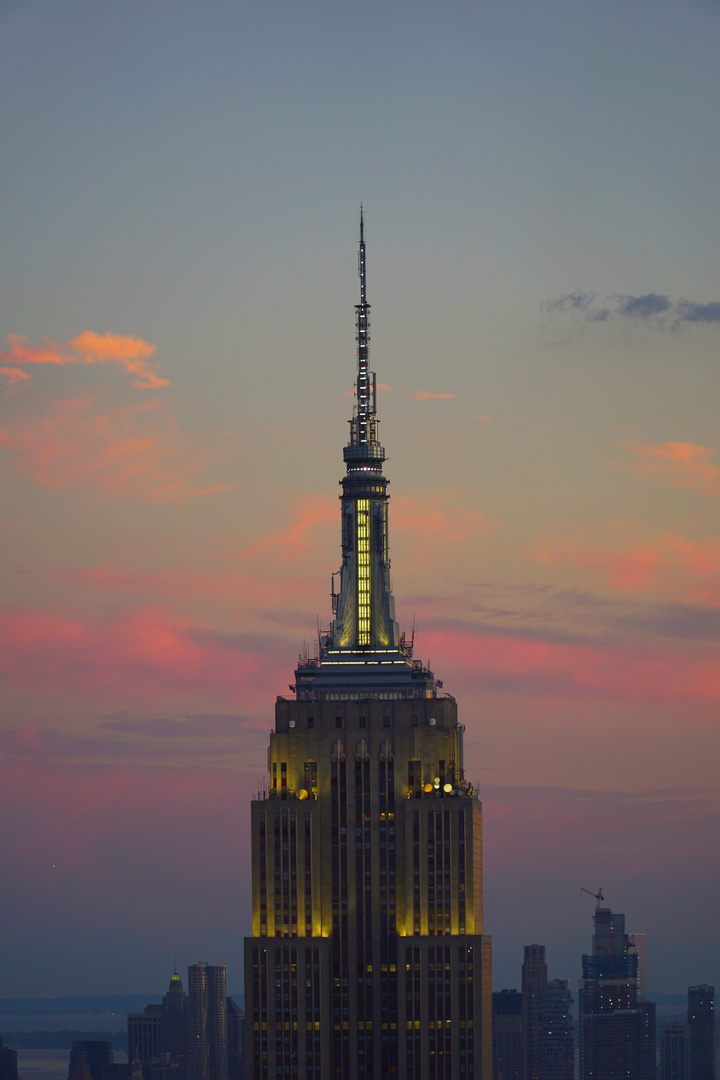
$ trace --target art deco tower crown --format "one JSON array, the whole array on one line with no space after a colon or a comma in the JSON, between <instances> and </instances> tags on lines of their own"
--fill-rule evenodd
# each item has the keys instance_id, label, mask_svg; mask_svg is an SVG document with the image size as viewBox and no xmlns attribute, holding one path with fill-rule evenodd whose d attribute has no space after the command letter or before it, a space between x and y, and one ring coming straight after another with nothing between
<instances>
[{"instance_id":1,"label":"art deco tower crown","mask_svg":"<svg viewBox=\"0 0 720 1080\"><path fill-rule=\"evenodd\" d=\"M358 266L360 282L360 301L356 306L357 369L356 402L350 422L350 439L343 452L347 475L341 480L342 562L339 573L332 576L332 606L334 618L330 630L321 636L316 657L301 657L296 674L296 690L299 700L316 700L357 695L396 698L435 696L436 684L431 671L412 658L412 641L408 643L395 620L395 607L391 584L388 527L388 483L382 471L386 453L379 441L376 408L376 376L369 371L370 305L367 299L367 280L363 214L361 209ZM339 575L339 591L335 592L335 580Z\"/></svg>"}]
</instances>

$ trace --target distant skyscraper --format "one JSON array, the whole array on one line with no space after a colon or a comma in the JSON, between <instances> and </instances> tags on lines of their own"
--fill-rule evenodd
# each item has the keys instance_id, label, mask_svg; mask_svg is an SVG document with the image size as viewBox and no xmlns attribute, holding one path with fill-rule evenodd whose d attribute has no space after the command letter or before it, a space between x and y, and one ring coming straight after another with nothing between
<instances>
[{"instance_id":1,"label":"distant skyscraper","mask_svg":"<svg viewBox=\"0 0 720 1080\"><path fill-rule=\"evenodd\" d=\"M539 988L537 995L537 1007L538 1029L536 1049L536 1064L538 1080L574 1080L574 1023L572 1015L572 1007L573 999L567 982L560 979L554 979Z\"/></svg>"},{"instance_id":2,"label":"distant skyscraper","mask_svg":"<svg viewBox=\"0 0 720 1080\"><path fill-rule=\"evenodd\" d=\"M493 1046L493 1072L494 1080L522 1080L523 1076L522 999L521 993L516 990L503 990L492 994L493 1008L492 1042Z\"/></svg>"},{"instance_id":3,"label":"distant skyscraper","mask_svg":"<svg viewBox=\"0 0 720 1080\"><path fill-rule=\"evenodd\" d=\"M534 944L525 946L522 970L523 1049L523 1080L538 1080L538 1045L539 1023L538 1005L540 989L546 985L548 976L544 945Z\"/></svg>"},{"instance_id":4,"label":"distant skyscraper","mask_svg":"<svg viewBox=\"0 0 720 1080\"><path fill-rule=\"evenodd\" d=\"M74 1040L72 1044L68 1072L68 1079L72 1080L78 1070L84 1064L94 1080L100 1080L105 1067L113 1064L114 1058L111 1042L107 1040Z\"/></svg>"},{"instance_id":5,"label":"distant skyscraper","mask_svg":"<svg viewBox=\"0 0 720 1080\"><path fill-rule=\"evenodd\" d=\"M247 1071L251 1080L332 1080L396 1077L400 1080L490 1080L492 1070L490 940L483 935L481 806L463 772L463 732L454 698L439 693L440 685L429 668L413 658L413 643L398 631L390 578L387 481L383 474L384 450L379 441L374 375L368 369L369 316L362 214L359 257L360 303L356 306L357 358L356 403L350 423L341 498L342 561L337 592L332 576L332 626L320 634L316 655L302 654L291 688L293 698L278 697L269 751L269 790L252 803L253 937L245 940Z\"/></svg>"},{"instance_id":6,"label":"distant skyscraper","mask_svg":"<svg viewBox=\"0 0 720 1080\"><path fill-rule=\"evenodd\" d=\"M715 1080L716 1074L715 1018L714 986L699 985L688 988L687 1028L688 1032L688 1080Z\"/></svg>"},{"instance_id":7,"label":"distant skyscraper","mask_svg":"<svg viewBox=\"0 0 720 1080\"><path fill-rule=\"evenodd\" d=\"M583 975L580 993L580 1080L655 1080L655 1016L653 1003L638 1001L637 971L638 957L630 953L630 942L625 930L625 915L597 906L594 915L593 953L582 957Z\"/></svg>"},{"instance_id":8,"label":"distant skyscraper","mask_svg":"<svg viewBox=\"0 0 720 1080\"><path fill-rule=\"evenodd\" d=\"M660 1064L659 1069L659 1080L687 1080L687 1030L684 1022L672 1020L663 1023L660 1028L659 1047Z\"/></svg>"},{"instance_id":9,"label":"distant skyscraper","mask_svg":"<svg viewBox=\"0 0 720 1080\"><path fill-rule=\"evenodd\" d=\"M222 965L211 965L200 963L188 967L189 1029L188 1080L228 1080L228 1053L226 967Z\"/></svg>"},{"instance_id":10,"label":"distant skyscraper","mask_svg":"<svg viewBox=\"0 0 720 1080\"><path fill-rule=\"evenodd\" d=\"M189 1031L189 1002L179 975L176 969L171 978L168 990L163 999L162 1005L163 1027L163 1052L167 1054L171 1064L177 1066L179 1080L186 1080Z\"/></svg>"},{"instance_id":11,"label":"distant skyscraper","mask_svg":"<svg viewBox=\"0 0 720 1080\"><path fill-rule=\"evenodd\" d=\"M149 1064L166 1055L169 1063L176 1068L177 1080L187 1080L187 1058L189 1031L188 1001L176 969L171 978L168 990L161 1004L147 1006L142 1013L132 1013L127 1015L128 1045L129 1062L137 1061L142 1064Z\"/></svg>"}]
</instances>

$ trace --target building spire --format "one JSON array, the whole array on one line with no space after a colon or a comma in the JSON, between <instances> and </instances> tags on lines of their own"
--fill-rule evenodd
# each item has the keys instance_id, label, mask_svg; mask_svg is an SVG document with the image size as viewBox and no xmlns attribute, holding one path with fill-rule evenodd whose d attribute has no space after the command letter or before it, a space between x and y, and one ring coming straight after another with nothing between
<instances>
[{"instance_id":1,"label":"building spire","mask_svg":"<svg viewBox=\"0 0 720 1080\"><path fill-rule=\"evenodd\" d=\"M356 305L356 330L358 365L356 392L357 399L356 416L357 424L353 426L351 441L353 445L365 446L369 441L377 441L376 426L373 420L376 412L376 385L374 373L370 373L368 367L369 354L370 305L367 301L366 266L363 208L361 204L360 213L360 234L358 258L358 273L360 280L360 303Z\"/></svg>"},{"instance_id":2,"label":"building spire","mask_svg":"<svg viewBox=\"0 0 720 1080\"><path fill-rule=\"evenodd\" d=\"M392 697L434 697L437 687L431 670L412 658L412 642L407 642L396 621L390 573L388 514L388 482L384 475L385 450L380 442L376 412L376 377L369 369L370 307L367 296L367 283L364 209L361 204L358 261L361 297L355 307L357 353L356 400L350 422L350 437L342 452L347 472L342 479L341 512L342 561L339 571L331 576L332 624L328 630L319 632L318 656L301 655L293 688L301 701L335 694Z\"/></svg>"}]
</instances>

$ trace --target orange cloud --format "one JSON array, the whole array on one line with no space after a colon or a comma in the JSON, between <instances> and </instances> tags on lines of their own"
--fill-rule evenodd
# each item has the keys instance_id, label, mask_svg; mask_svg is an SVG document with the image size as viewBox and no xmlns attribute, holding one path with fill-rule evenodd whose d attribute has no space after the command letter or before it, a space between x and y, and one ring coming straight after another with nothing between
<instances>
[{"instance_id":1,"label":"orange cloud","mask_svg":"<svg viewBox=\"0 0 720 1080\"><path fill-rule=\"evenodd\" d=\"M458 395L451 393L420 391L413 392L405 390L404 393L416 400L422 401L432 399L457 399Z\"/></svg>"},{"instance_id":2,"label":"orange cloud","mask_svg":"<svg viewBox=\"0 0 720 1080\"><path fill-rule=\"evenodd\" d=\"M203 559L193 558L189 567L177 566L154 572L139 571L129 566L120 566L115 559L70 573L66 578L74 584L88 588L94 597L99 590L148 601L151 597L155 603L187 604L199 601L205 606L210 602L218 609L232 610L232 625L257 625L258 621L274 624L282 622L283 632L293 640L307 633L311 620L307 614L321 606L327 592L327 576L325 565L322 573L312 574L311 570L304 574L282 573L283 568L295 569L288 558L277 560L277 546L268 549L272 556L271 565L259 567L259 554L250 567L243 559L241 572L236 569L236 552L232 550L232 565L222 565L216 555L212 569L200 569L197 564Z\"/></svg>"},{"instance_id":3,"label":"orange cloud","mask_svg":"<svg viewBox=\"0 0 720 1080\"><path fill-rule=\"evenodd\" d=\"M654 481L715 496L720 496L720 466L710 461L717 449L685 442L670 442L654 445L643 445L634 440L626 448L631 455L632 461L615 464L640 479Z\"/></svg>"},{"instance_id":4,"label":"orange cloud","mask_svg":"<svg viewBox=\"0 0 720 1080\"><path fill-rule=\"evenodd\" d=\"M312 495L304 499L302 505L289 525L273 533L267 534L239 553L244 559L253 558L270 551L276 553L280 550L284 553L283 558L287 561L293 561L299 558L305 558L308 552L318 545L311 543L311 536L320 526L335 525L339 528L340 520L337 501L331 501L320 496Z\"/></svg>"},{"instance_id":5,"label":"orange cloud","mask_svg":"<svg viewBox=\"0 0 720 1080\"><path fill-rule=\"evenodd\" d=\"M611 587L629 592L663 589L690 602L702 602L710 606L720 602L720 587L714 583L720 579L720 539L712 538L701 541L695 541L665 532L652 541L638 544L619 550L605 547L595 542L587 543L554 539L548 541L535 553L538 561L548 566L565 563L584 568L602 576Z\"/></svg>"},{"instance_id":6,"label":"orange cloud","mask_svg":"<svg viewBox=\"0 0 720 1080\"><path fill-rule=\"evenodd\" d=\"M452 491L440 494L430 491L392 497L390 507L390 549L400 570L397 579L417 581L424 575L440 567L451 572L457 572L459 559L467 555L467 548L463 549L459 545L471 545L471 558L480 539L494 527L495 523L480 511L467 506L467 498Z\"/></svg>"},{"instance_id":7,"label":"orange cloud","mask_svg":"<svg viewBox=\"0 0 720 1080\"><path fill-rule=\"evenodd\" d=\"M170 385L168 380L159 376L149 362L157 347L133 336L111 333L100 334L87 329L68 343L59 343L45 338L42 345L36 345L22 335L9 334L10 352L0 353L0 360L7 364L18 365L28 364L63 365L78 363L92 364L114 362L120 364L126 372L134 376L133 385L142 389L156 388Z\"/></svg>"},{"instance_id":8,"label":"orange cloud","mask_svg":"<svg viewBox=\"0 0 720 1080\"><path fill-rule=\"evenodd\" d=\"M161 400L112 406L103 393L87 391L82 394L49 404L43 414L28 421L18 418L0 429L0 448L12 455L14 469L43 486L56 490L95 487L113 494L137 496L155 501L171 501L193 495L211 494L226 489L228 485L199 483L202 474L227 452L226 448L211 451L198 445L179 431L176 420Z\"/></svg>"},{"instance_id":9,"label":"orange cloud","mask_svg":"<svg viewBox=\"0 0 720 1080\"><path fill-rule=\"evenodd\" d=\"M1 366L0 369L0 373L6 376L11 384L24 380L28 380L29 374L20 368Z\"/></svg>"},{"instance_id":10,"label":"orange cloud","mask_svg":"<svg viewBox=\"0 0 720 1080\"><path fill-rule=\"evenodd\" d=\"M428 493L395 497L391 503L390 531L407 532L419 537L439 537L443 540L462 541L479 537L488 531L491 524L482 512L473 510L464 505L465 499L453 491L440 494Z\"/></svg>"}]
</instances>

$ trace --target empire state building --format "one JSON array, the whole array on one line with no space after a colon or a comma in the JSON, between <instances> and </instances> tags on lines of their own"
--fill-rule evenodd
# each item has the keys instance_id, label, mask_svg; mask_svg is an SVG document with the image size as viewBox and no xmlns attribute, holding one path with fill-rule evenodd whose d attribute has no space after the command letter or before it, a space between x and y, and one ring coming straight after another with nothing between
<instances>
[{"instance_id":1,"label":"empire state building","mask_svg":"<svg viewBox=\"0 0 720 1080\"><path fill-rule=\"evenodd\" d=\"M294 679L294 698L277 698L274 729L270 735L267 790L252 802L252 886L253 936L245 939L246 1073L251 1080L350 1080L396 1076L400 1080L491 1080L491 941L483 932L481 806L463 772L463 725L458 722L456 701L420 660L396 622L390 575L387 481L383 471L385 452L379 441L375 381L368 359L370 305L367 300L366 253L361 211L359 254L360 301L356 306L357 386L341 492L342 564L333 579L331 628L320 637L316 656L301 655Z\"/></svg>"}]
</instances>

